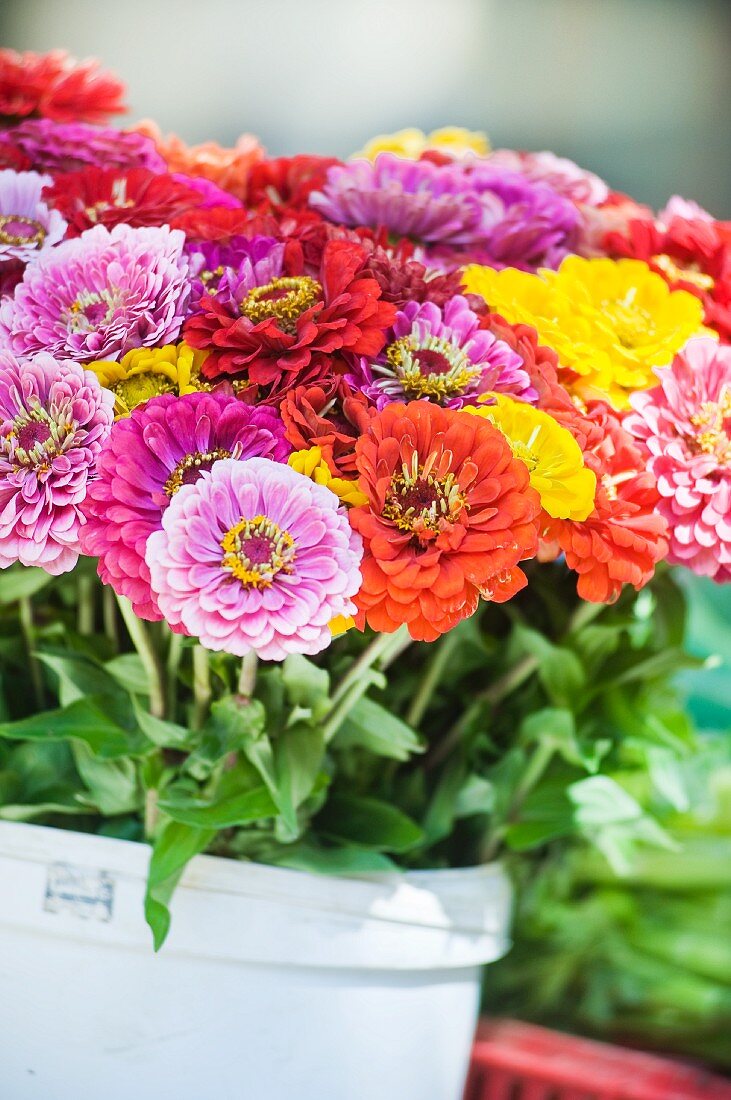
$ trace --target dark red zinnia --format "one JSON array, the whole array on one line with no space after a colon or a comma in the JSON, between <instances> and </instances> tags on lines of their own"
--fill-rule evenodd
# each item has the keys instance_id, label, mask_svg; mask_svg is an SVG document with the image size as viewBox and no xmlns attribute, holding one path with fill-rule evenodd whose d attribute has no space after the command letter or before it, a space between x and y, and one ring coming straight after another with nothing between
<instances>
[{"instance_id":1,"label":"dark red zinnia","mask_svg":"<svg viewBox=\"0 0 731 1100\"><path fill-rule=\"evenodd\" d=\"M325 183L327 171L330 167L342 163L336 158L301 154L291 157L285 157L263 160L251 168L248 184L248 200L251 205L274 211L285 209L306 209L311 192L320 189Z\"/></svg>"},{"instance_id":2,"label":"dark red zinnia","mask_svg":"<svg viewBox=\"0 0 731 1100\"><path fill-rule=\"evenodd\" d=\"M322 457L334 475L351 478L357 474L355 455L355 442L364 432L373 413L364 394L359 391L354 393L342 377L334 376L319 385L299 386L285 394L279 407L280 414L285 427L285 435L296 451L316 446L321 447Z\"/></svg>"}]
</instances>

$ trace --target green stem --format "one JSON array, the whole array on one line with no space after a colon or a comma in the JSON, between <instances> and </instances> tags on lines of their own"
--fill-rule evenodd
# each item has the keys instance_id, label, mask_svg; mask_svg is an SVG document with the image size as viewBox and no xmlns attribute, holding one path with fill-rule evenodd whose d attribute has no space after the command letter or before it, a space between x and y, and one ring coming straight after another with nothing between
<instances>
[{"instance_id":1,"label":"green stem","mask_svg":"<svg viewBox=\"0 0 731 1100\"><path fill-rule=\"evenodd\" d=\"M238 695L248 699L252 697L256 682L258 659L256 652L251 649L242 659L237 688Z\"/></svg>"},{"instance_id":2,"label":"green stem","mask_svg":"<svg viewBox=\"0 0 731 1100\"><path fill-rule=\"evenodd\" d=\"M192 730L200 730L204 725L208 712L212 695L209 659L208 651L202 645L196 645L193 650L193 686L194 700L192 722Z\"/></svg>"},{"instance_id":3,"label":"green stem","mask_svg":"<svg viewBox=\"0 0 731 1100\"><path fill-rule=\"evenodd\" d=\"M32 603L30 597L22 597L19 601L19 618L21 630L27 652L28 664L35 703L38 710L43 710L45 703L45 696L42 669L40 663L35 655L36 641L35 627Z\"/></svg>"},{"instance_id":4,"label":"green stem","mask_svg":"<svg viewBox=\"0 0 731 1100\"><path fill-rule=\"evenodd\" d=\"M566 636L578 631L590 623L604 611L607 605L602 603L593 603L582 600L575 609L569 619L566 626L565 635Z\"/></svg>"},{"instance_id":5,"label":"green stem","mask_svg":"<svg viewBox=\"0 0 731 1100\"><path fill-rule=\"evenodd\" d=\"M160 718L165 718L165 700L164 671L158 654L153 646L149 635L142 621L136 616L128 599L122 596L117 596L117 601L131 640L141 660L147 674L150 691L150 711L153 716Z\"/></svg>"},{"instance_id":6,"label":"green stem","mask_svg":"<svg viewBox=\"0 0 731 1100\"><path fill-rule=\"evenodd\" d=\"M102 610L104 629L106 635L112 644L115 653L119 651L119 634L116 599L113 589L109 585L104 585L102 591Z\"/></svg>"},{"instance_id":7,"label":"green stem","mask_svg":"<svg viewBox=\"0 0 731 1100\"><path fill-rule=\"evenodd\" d=\"M78 577L77 588L77 628L80 635L87 636L93 635L95 626L95 611L94 600L96 587L95 580L92 576L82 575Z\"/></svg>"},{"instance_id":8,"label":"green stem","mask_svg":"<svg viewBox=\"0 0 731 1100\"><path fill-rule=\"evenodd\" d=\"M479 862L484 863L489 862L496 858L508 827L515 820L528 796L545 772L555 752L555 745L545 740L538 743L516 788L501 824L488 834L481 848Z\"/></svg>"},{"instance_id":9,"label":"green stem","mask_svg":"<svg viewBox=\"0 0 731 1100\"><path fill-rule=\"evenodd\" d=\"M169 715L174 722L177 718L178 677L184 646L184 635L170 632L166 665L166 686Z\"/></svg>"},{"instance_id":10,"label":"green stem","mask_svg":"<svg viewBox=\"0 0 731 1100\"><path fill-rule=\"evenodd\" d=\"M377 664L381 669L385 669L410 644L411 640L406 627L402 626L394 633L377 635L352 666L337 686L331 697L331 707L323 723L323 732L326 743L332 739L347 715L360 698L366 693L372 682L364 673Z\"/></svg>"},{"instance_id":11,"label":"green stem","mask_svg":"<svg viewBox=\"0 0 731 1100\"><path fill-rule=\"evenodd\" d=\"M151 844L154 840L159 813L158 800L158 790L155 788L148 788L145 794L144 811L144 829L145 837Z\"/></svg>"},{"instance_id":12,"label":"green stem","mask_svg":"<svg viewBox=\"0 0 731 1100\"><path fill-rule=\"evenodd\" d=\"M453 631L443 637L435 646L433 654L409 707L405 719L406 723L413 728L417 729L428 708L435 690L450 659L458 641Z\"/></svg>"}]
</instances>

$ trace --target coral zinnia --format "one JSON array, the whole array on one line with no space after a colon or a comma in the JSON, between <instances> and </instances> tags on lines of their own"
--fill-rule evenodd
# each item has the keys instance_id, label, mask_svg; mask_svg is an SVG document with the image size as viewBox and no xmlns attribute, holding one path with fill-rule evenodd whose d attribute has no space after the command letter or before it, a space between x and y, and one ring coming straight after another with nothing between
<instances>
[{"instance_id":1,"label":"coral zinnia","mask_svg":"<svg viewBox=\"0 0 731 1100\"><path fill-rule=\"evenodd\" d=\"M56 50L41 55L31 52L20 53L3 47L0 51L0 115L16 118L34 115L62 122L82 121L92 123L104 122L109 115L126 111L123 99L125 87L113 74L99 69L98 61L90 60L78 63L63 50Z\"/></svg>"},{"instance_id":2,"label":"coral zinnia","mask_svg":"<svg viewBox=\"0 0 731 1100\"><path fill-rule=\"evenodd\" d=\"M624 420L624 427L635 435L647 456L649 469L656 476L660 498L657 511L668 521L671 541L669 559L720 582L731 580L731 348L717 345L713 339L699 338L690 341L677 356L670 367L658 371L660 385L632 397L633 412Z\"/></svg>"},{"instance_id":3,"label":"coral zinnia","mask_svg":"<svg viewBox=\"0 0 731 1100\"><path fill-rule=\"evenodd\" d=\"M589 439L589 449L584 451L584 462L596 474L597 482L594 509L583 523L568 519L545 519L542 534L564 552L567 565L578 573L577 591L580 597L588 601L610 603L616 600L625 584L631 584L638 590L652 578L656 564L668 553L666 522L655 509L659 499L655 477L646 467L645 457L629 433L622 428L617 414L602 402L589 403L586 414L578 419L588 423L579 427L579 433Z\"/></svg>"},{"instance_id":4,"label":"coral zinnia","mask_svg":"<svg viewBox=\"0 0 731 1100\"><path fill-rule=\"evenodd\" d=\"M115 417L119 418L128 416L134 408L163 393L172 393L180 396L200 390L200 368L207 353L195 351L184 342L159 347L135 349L124 355L120 361L98 361L89 364L90 369L95 373L103 387L112 391L115 401Z\"/></svg>"},{"instance_id":5,"label":"coral zinnia","mask_svg":"<svg viewBox=\"0 0 731 1100\"><path fill-rule=\"evenodd\" d=\"M13 297L0 304L0 340L20 357L46 350L59 359L71 359L81 362L120 357L132 348L163 344L178 337L188 301L187 261L183 254L184 234L164 227L135 229L122 224L110 231L99 225L72 240L65 241L28 267Z\"/></svg>"},{"instance_id":6,"label":"coral zinnia","mask_svg":"<svg viewBox=\"0 0 731 1100\"><path fill-rule=\"evenodd\" d=\"M303 274L301 262L284 271L282 246L271 252L268 266L242 268L235 284L222 281L216 294L205 303L205 310L189 318L184 329L185 340L193 346L211 352L202 371L210 381L226 376L243 379L256 386L270 387L269 399L275 398L294 384L317 381L331 372L331 358L335 352L349 352L356 355L378 355L385 341L385 331L396 316L394 307L380 300L382 291L375 280L364 268L366 250L347 242L335 240L325 246L317 279Z\"/></svg>"},{"instance_id":7,"label":"coral zinnia","mask_svg":"<svg viewBox=\"0 0 731 1100\"><path fill-rule=\"evenodd\" d=\"M546 412L506 396L496 395L493 404L472 407L467 411L484 417L501 430L510 445L513 455L527 465L531 484L539 494L544 511L551 516L581 521L587 518L593 509L596 486L596 475L585 466L581 449L571 433Z\"/></svg>"},{"instance_id":8,"label":"coral zinnia","mask_svg":"<svg viewBox=\"0 0 731 1100\"><path fill-rule=\"evenodd\" d=\"M343 377L334 376L320 385L296 387L285 394L279 406L287 438L297 450L317 446L332 473L346 477L356 473L355 446L357 439L365 430L370 416L370 411L366 397L359 391L354 393Z\"/></svg>"},{"instance_id":9,"label":"coral zinnia","mask_svg":"<svg viewBox=\"0 0 731 1100\"><path fill-rule=\"evenodd\" d=\"M38 566L55 575L72 570L80 554L79 534L82 522L81 507L96 458L112 424L112 395L103 391L95 376L75 363L60 363L45 353L20 364L9 352L1 351L0 360L0 568L5 568L18 561L26 566Z\"/></svg>"},{"instance_id":10,"label":"coral zinnia","mask_svg":"<svg viewBox=\"0 0 731 1100\"><path fill-rule=\"evenodd\" d=\"M3 154L7 159L13 149L17 150L28 158L34 169L53 173L78 171L89 165L121 169L145 167L155 171L164 171L166 166L151 140L139 133L89 125L79 122L60 123L47 119L28 119L4 133L2 138Z\"/></svg>"},{"instance_id":11,"label":"coral zinnia","mask_svg":"<svg viewBox=\"0 0 731 1100\"><path fill-rule=\"evenodd\" d=\"M480 327L480 319L470 308L465 298L458 296L449 300L442 309L432 303L409 303L396 316L384 354L374 359L362 359L348 381L360 388L379 410L391 401L425 399L447 407L460 408L489 391L509 392L533 401L537 396L524 369L520 356L489 331Z\"/></svg>"},{"instance_id":12,"label":"coral zinnia","mask_svg":"<svg viewBox=\"0 0 731 1100\"><path fill-rule=\"evenodd\" d=\"M224 148L214 142L209 142L188 147L177 135L171 134L164 136L154 122L145 120L137 125L136 131L152 140L164 161L169 171L206 179L243 201L247 198L248 177L251 170L264 156L264 151L255 137L249 134L241 134L233 148Z\"/></svg>"},{"instance_id":13,"label":"coral zinnia","mask_svg":"<svg viewBox=\"0 0 731 1100\"><path fill-rule=\"evenodd\" d=\"M290 653L316 654L331 643L330 620L353 613L352 599L360 584L361 541L349 524L335 494L286 466L256 457L243 462L221 460L195 484L183 487L164 514L161 529L150 537L146 556L158 605L172 627L199 638L205 647L241 656L252 650L265 660L282 660Z\"/></svg>"},{"instance_id":14,"label":"coral zinnia","mask_svg":"<svg viewBox=\"0 0 731 1100\"><path fill-rule=\"evenodd\" d=\"M57 176L44 193L45 200L62 213L69 224L69 236L77 236L85 230L99 224L110 228L123 222L131 226L157 226L173 222L175 218L191 209L203 204L204 199L200 192L174 179L166 173L156 173L144 168L124 170L88 167L82 171Z\"/></svg>"},{"instance_id":15,"label":"coral zinnia","mask_svg":"<svg viewBox=\"0 0 731 1100\"><path fill-rule=\"evenodd\" d=\"M670 291L665 281L641 261L599 259L587 260L573 255L564 261L558 272L545 271L538 276L508 269L498 272L486 267L469 266L465 273L465 284L469 290L482 295L492 308L511 323L524 322L537 329L540 340L555 349L562 365L579 378L565 379L580 396L608 398L619 409L627 406L629 393L649 386L654 378L653 367L666 364L689 337L702 329L702 308L700 302L685 291Z\"/></svg>"},{"instance_id":16,"label":"coral zinnia","mask_svg":"<svg viewBox=\"0 0 731 1100\"><path fill-rule=\"evenodd\" d=\"M356 447L361 490L368 496L369 506L350 509L351 524L364 538L363 585L357 598L359 627L366 622L375 630L391 632L405 622L413 639L431 641L474 612L481 597L497 600L509 598L526 583L518 562L536 554L540 499L530 485L527 467L514 457L502 433L481 418L418 400L407 405L391 404L373 418Z\"/></svg>"},{"instance_id":17,"label":"coral zinnia","mask_svg":"<svg viewBox=\"0 0 731 1100\"><path fill-rule=\"evenodd\" d=\"M0 271L10 261L30 262L63 239L66 229L66 222L59 212L50 209L42 197L43 188L52 180L35 172L18 172L8 169L0 172Z\"/></svg>"},{"instance_id":18,"label":"coral zinnia","mask_svg":"<svg viewBox=\"0 0 731 1100\"><path fill-rule=\"evenodd\" d=\"M99 574L103 581L130 599L139 617L158 620L161 616L150 590L145 551L149 535L160 527L162 513L181 486L193 482L219 459L261 456L284 462L291 450L283 435L281 422L273 410L249 407L235 398L219 394L195 393L180 397L165 393L136 408L128 418L117 421L97 461L97 477L91 486L84 507L88 522L82 533L84 553L99 557Z\"/></svg>"}]
</instances>

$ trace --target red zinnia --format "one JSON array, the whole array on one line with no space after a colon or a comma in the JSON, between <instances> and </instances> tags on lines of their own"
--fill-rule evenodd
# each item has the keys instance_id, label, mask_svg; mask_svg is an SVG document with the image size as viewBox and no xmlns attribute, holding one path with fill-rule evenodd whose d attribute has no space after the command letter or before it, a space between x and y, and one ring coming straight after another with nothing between
<instances>
[{"instance_id":1,"label":"red zinnia","mask_svg":"<svg viewBox=\"0 0 731 1100\"><path fill-rule=\"evenodd\" d=\"M64 215L69 225L67 235L73 237L99 223L110 228L122 222L138 228L174 223L175 219L201 204L204 198L199 192L174 179L168 174L158 174L144 168L134 168L127 171L89 167L83 170L56 176L52 185L45 189L44 198Z\"/></svg>"},{"instance_id":2,"label":"red zinnia","mask_svg":"<svg viewBox=\"0 0 731 1100\"><path fill-rule=\"evenodd\" d=\"M727 224L703 219L689 219L673 216L666 227L650 219L631 220L625 232L609 232L604 239L604 247L609 255L643 260L666 280L672 289L682 289L695 295L704 303L704 323L717 330L724 342L731 342L731 244Z\"/></svg>"},{"instance_id":3,"label":"red zinnia","mask_svg":"<svg viewBox=\"0 0 731 1100\"><path fill-rule=\"evenodd\" d=\"M501 602L522 588L527 580L517 563L536 554L540 499L530 485L527 465L514 458L503 434L485 419L420 400L406 405L392 403L372 419L355 447L360 489L368 496L369 504L350 509L351 526L364 538L363 583L356 600L359 610L356 621L361 630L366 623L376 631L391 632L405 622L413 639L432 641L475 611L481 597Z\"/></svg>"},{"instance_id":4,"label":"red zinnia","mask_svg":"<svg viewBox=\"0 0 731 1100\"><path fill-rule=\"evenodd\" d=\"M254 287L238 305L229 295L213 295L204 309L187 320L183 336L192 347L210 351L202 372L209 381L231 376L258 386L270 386L269 400L295 385L318 382L332 373L332 356L344 352L372 357L379 353L396 312L393 306L381 300L380 286L364 268L365 249L349 242L336 240L326 244L317 278L305 275L301 248L287 255L284 273L261 287Z\"/></svg>"},{"instance_id":5,"label":"red zinnia","mask_svg":"<svg viewBox=\"0 0 731 1100\"><path fill-rule=\"evenodd\" d=\"M42 117L59 122L75 122L104 123L109 116L127 111L123 99L125 87L114 75L99 69L99 63L93 60L77 63L65 51L57 50L41 55L30 52L20 53L3 47L0 51L0 115L13 118Z\"/></svg>"},{"instance_id":6,"label":"red zinnia","mask_svg":"<svg viewBox=\"0 0 731 1100\"><path fill-rule=\"evenodd\" d=\"M366 397L361 391L353 392L342 377L333 377L322 384L313 386L300 386L286 393L279 407L279 411L285 426L285 435L296 450L317 446L321 448L323 458L333 474L351 478L356 474L355 443L366 429L371 415Z\"/></svg>"},{"instance_id":7,"label":"red zinnia","mask_svg":"<svg viewBox=\"0 0 731 1100\"><path fill-rule=\"evenodd\" d=\"M249 176L248 202L253 205L276 211L306 209L310 194L324 185L329 167L343 163L336 158L303 154L290 157L285 157L263 160L253 166Z\"/></svg>"},{"instance_id":8,"label":"red zinnia","mask_svg":"<svg viewBox=\"0 0 731 1100\"><path fill-rule=\"evenodd\" d=\"M617 599L624 584L631 584L638 590L651 579L656 565L668 552L665 521L655 510L659 497L654 476L646 469L646 462L634 439L623 429L616 413L604 402L591 402L584 416L576 410L573 417L556 416L575 436L584 448L584 462L598 476L594 510L584 522L548 518L543 534L547 540L555 542L565 554L567 565L578 573L577 594L586 601L612 603Z\"/></svg>"}]
</instances>

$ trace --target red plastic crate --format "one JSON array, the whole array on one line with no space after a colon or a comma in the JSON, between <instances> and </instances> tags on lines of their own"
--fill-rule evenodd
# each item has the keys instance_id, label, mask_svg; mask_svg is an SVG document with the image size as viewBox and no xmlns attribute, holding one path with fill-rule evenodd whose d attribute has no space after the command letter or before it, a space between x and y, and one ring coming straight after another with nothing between
<instances>
[{"instance_id":1,"label":"red plastic crate","mask_svg":"<svg viewBox=\"0 0 731 1100\"><path fill-rule=\"evenodd\" d=\"M510 1020L492 1020L481 1023L475 1044L464 1100L731 1100L731 1082L698 1068L668 1059L552 1031L548 1029Z\"/></svg>"}]
</instances>

